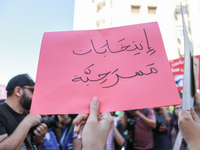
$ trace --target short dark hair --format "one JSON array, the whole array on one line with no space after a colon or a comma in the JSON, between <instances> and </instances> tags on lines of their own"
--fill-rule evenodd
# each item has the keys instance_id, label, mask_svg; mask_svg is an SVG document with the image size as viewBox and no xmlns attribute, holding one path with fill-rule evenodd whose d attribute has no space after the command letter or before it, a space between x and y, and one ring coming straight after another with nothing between
<instances>
[{"instance_id":1,"label":"short dark hair","mask_svg":"<svg viewBox=\"0 0 200 150\"><path fill-rule=\"evenodd\" d=\"M7 91L7 97L10 97L14 92L14 90L10 90L12 91Z\"/></svg>"},{"instance_id":2,"label":"short dark hair","mask_svg":"<svg viewBox=\"0 0 200 150\"><path fill-rule=\"evenodd\" d=\"M35 85L34 81L32 80L28 74L22 74L18 75L12 78L8 83L6 87L7 92L10 91L14 91L15 87L18 86L22 87L23 86L28 85L32 86Z\"/></svg>"}]
</instances>

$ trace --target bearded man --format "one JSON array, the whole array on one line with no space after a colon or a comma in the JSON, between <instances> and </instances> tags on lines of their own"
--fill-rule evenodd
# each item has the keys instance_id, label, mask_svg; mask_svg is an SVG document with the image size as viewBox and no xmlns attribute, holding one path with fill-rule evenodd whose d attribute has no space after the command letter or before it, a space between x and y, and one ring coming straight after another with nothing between
<instances>
[{"instance_id":1,"label":"bearded man","mask_svg":"<svg viewBox=\"0 0 200 150\"><path fill-rule=\"evenodd\" d=\"M7 98L4 102L0 104L0 150L6 150L4 149L15 150L19 150L17 149L23 150L27 149L30 150L37 149L41 149L43 145L45 135L48 130L47 125L43 123L41 123L41 116L39 115L31 115L28 113L30 108L35 84L28 74L21 74L12 78L8 83L6 87L7 93ZM36 127L35 128L32 134L28 132L32 127Z\"/></svg>"}]
</instances>

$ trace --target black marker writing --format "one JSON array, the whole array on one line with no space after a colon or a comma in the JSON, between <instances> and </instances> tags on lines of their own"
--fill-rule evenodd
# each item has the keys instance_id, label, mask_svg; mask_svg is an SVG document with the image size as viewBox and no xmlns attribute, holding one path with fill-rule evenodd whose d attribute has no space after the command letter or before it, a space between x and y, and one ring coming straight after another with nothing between
<instances>
[{"instance_id":1,"label":"black marker writing","mask_svg":"<svg viewBox=\"0 0 200 150\"><path fill-rule=\"evenodd\" d=\"M93 50L90 49L88 52L82 53L76 53L73 49L73 53L77 55L84 55L89 53ZM83 50L78 50L81 52Z\"/></svg>"},{"instance_id":2,"label":"black marker writing","mask_svg":"<svg viewBox=\"0 0 200 150\"><path fill-rule=\"evenodd\" d=\"M155 67L151 67L155 64L153 63L146 65L146 67L150 67L148 72L145 72L141 70L136 71L134 75L128 76L122 76L117 73L118 69L119 68L115 69L111 74L111 71L105 73L99 74L98 75L98 79L89 79L89 77L86 77L85 81L82 77L77 77L71 80L74 82L78 82L81 81L85 83L88 82L95 82L100 81L104 79L105 80L100 83L102 86L102 84L106 84L107 79L106 78L110 73L110 75L114 74L116 76L116 80L115 83L112 84L107 86L103 86L102 88L110 88L114 86L118 83L120 79L129 79L139 76L145 76L153 74L157 74L158 72L158 71ZM84 73L88 75L89 73L90 75L91 71L89 68L93 66L95 64L93 64L89 66L85 69Z\"/></svg>"},{"instance_id":3,"label":"black marker writing","mask_svg":"<svg viewBox=\"0 0 200 150\"><path fill-rule=\"evenodd\" d=\"M146 53L152 52L150 55L151 55L157 51L154 51L154 49L152 47L150 47L148 39L145 29L142 30L144 31L145 37L146 38L147 46L149 50ZM153 52L152 51L153 51Z\"/></svg>"},{"instance_id":4,"label":"black marker writing","mask_svg":"<svg viewBox=\"0 0 200 150\"><path fill-rule=\"evenodd\" d=\"M91 72L91 70L89 68L93 66L94 64L90 65L89 67L85 68L84 74L85 73L86 74L90 74Z\"/></svg>"},{"instance_id":5,"label":"black marker writing","mask_svg":"<svg viewBox=\"0 0 200 150\"><path fill-rule=\"evenodd\" d=\"M150 72L144 73L144 72L140 70L136 72L135 73L134 75L125 77L126 76L121 76L117 74L115 74L117 78L116 82L114 84L107 86L101 87L104 88L110 88L114 86L118 83L120 78L123 79L128 79L133 78L137 76L146 76L151 74L155 74L158 73L157 69L153 67L151 67L150 70ZM155 63L148 65L146 66L150 66L154 64Z\"/></svg>"},{"instance_id":6,"label":"black marker writing","mask_svg":"<svg viewBox=\"0 0 200 150\"><path fill-rule=\"evenodd\" d=\"M91 39L90 38L91 45L91 49L87 50L89 51L85 51L83 52L82 50L74 51L76 50L71 51L76 55L84 55L88 54L93 51L97 54L103 54L107 52L113 53L117 53L125 51L133 51L138 50L140 51L144 49L143 44L142 46L143 41L142 40L139 44L135 44L135 40L134 42L133 40L131 44L123 44L123 42L127 39L123 38L119 40L118 39L117 43L122 43L120 48L117 51L116 49L114 50L111 49L109 43L107 39L105 40L105 44L102 46L98 48L95 47L95 44L93 40ZM143 31L145 35L146 43L148 50L146 53L149 53L150 51L150 55L154 54L156 51L150 46L146 31L145 30L144 28ZM133 55L136 55L141 54L138 52L135 54Z\"/></svg>"},{"instance_id":7,"label":"black marker writing","mask_svg":"<svg viewBox=\"0 0 200 150\"><path fill-rule=\"evenodd\" d=\"M83 81L82 77L77 77L71 80L74 82L76 82L81 81L85 83L89 81L91 82L95 82L99 81L103 79L109 74L112 72L110 70L109 72L100 74L98 74L99 79L89 79L87 76L85 81L84 79ZM91 72L91 70L89 68L93 66L95 64L93 64L91 65L85 69L84 73L86 74L90 74Z\"/></svg>"}]
</instances>

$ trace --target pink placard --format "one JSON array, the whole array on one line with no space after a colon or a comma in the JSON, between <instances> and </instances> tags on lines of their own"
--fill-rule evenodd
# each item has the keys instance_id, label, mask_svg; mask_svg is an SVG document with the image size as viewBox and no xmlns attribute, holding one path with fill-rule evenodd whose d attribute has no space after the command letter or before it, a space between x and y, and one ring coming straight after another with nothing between
<instances>
[{"instance_id":1,"label":"pink placard","mask_svg":"<svg viewBox=\"0 0 200 150\"><path fill-rule=\"evenodd\" d=\"M92 97L97 96L100 102L100 112L105 112L136 109L172 105L177 105L181 103L166 54L161 35L157 22L111 28L98 30L70 31L44 33L40 54L35 88L31 110L31 114L66 114L89 113L89 107Z\"/></svg>"}]
</instances>

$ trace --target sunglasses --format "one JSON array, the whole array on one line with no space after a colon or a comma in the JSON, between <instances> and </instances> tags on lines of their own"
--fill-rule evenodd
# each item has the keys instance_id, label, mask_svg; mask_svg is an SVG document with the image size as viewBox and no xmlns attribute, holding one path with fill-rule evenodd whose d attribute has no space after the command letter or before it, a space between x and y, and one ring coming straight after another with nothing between
<instances>
[{"instance_id":1,"label":"sunglasses","mask_svg":"<svg viewBox=\"0 0 200 150\"><path fill-rule=\"evenodd\" d=\"M33 93L34 92L34 88L28 87L20 87L23 89L28 89Z\"/></svg>"}]
</instances>

